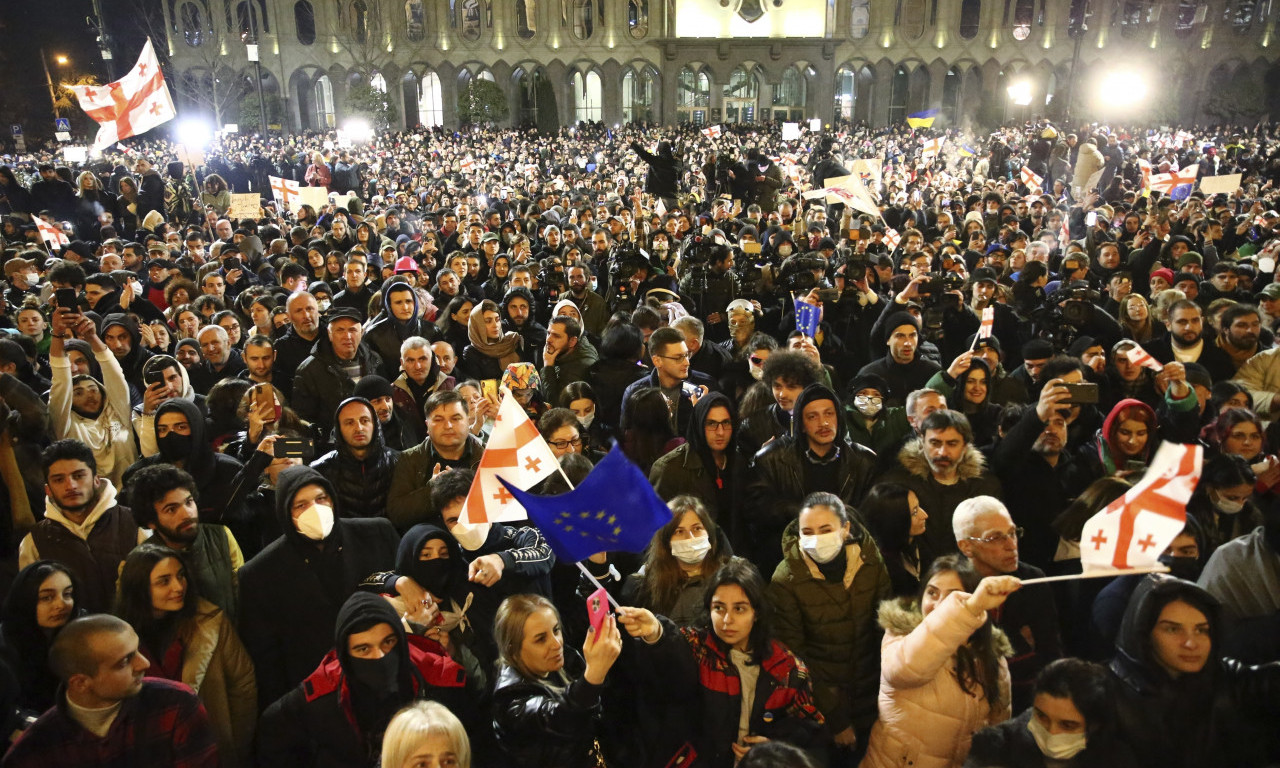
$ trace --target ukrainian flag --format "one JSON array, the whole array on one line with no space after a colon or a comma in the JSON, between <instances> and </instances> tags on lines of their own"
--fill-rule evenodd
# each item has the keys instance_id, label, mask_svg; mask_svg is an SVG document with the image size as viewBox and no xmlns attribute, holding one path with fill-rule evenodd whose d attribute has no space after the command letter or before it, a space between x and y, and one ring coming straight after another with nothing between
<instances>
[{"instance_id":1,"label":"ukrainian flag","mask_svg":"<svg viewBox=\"0 0 1280 768\"><path fill-rule=\"evenodd\" d=\"M916 113L909 114L906 119L909 126L914 129L931 127L938 112L937 108Z\"/></svg>"},{"instance_id":2,"label":"ukrainian flag","mask_svg":"<svg viewBox=\"0 0 1280 768\"><path fill-rule=\"evenodd\" d=\"M966 144L962 144L958 151L961 156L968 157L972 157L977 155L977 151L970 145Z\"/></svg>"}]
</instances>

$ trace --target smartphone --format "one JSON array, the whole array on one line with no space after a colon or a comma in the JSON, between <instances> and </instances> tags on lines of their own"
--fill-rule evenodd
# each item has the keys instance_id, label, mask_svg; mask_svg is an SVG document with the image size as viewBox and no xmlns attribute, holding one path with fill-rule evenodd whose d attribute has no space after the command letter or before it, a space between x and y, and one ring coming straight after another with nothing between
<instances>
[{"instance_id":1,"label":"smartphone","mask_svg":"<svg viewBox=\"0 0 1280 768\"><path fill-rule=\"evenodd\" d=\"M835 288L822 288L817 290L817 296L818 300L825 303L837 301L839 297L839 290Z\"/></svg>"},{"instance_id":2,"label":"smartphone","mask_svg":"<svg viewBox=\"0 0 1280 768\"><path fill-rule=\"evenodd\" d=\"M1096 212L1090 211L1086 216L1085 224L1090 227L1095 226L1097 220L1097 216Z\"/></svg>"},{"instance_id":3,"label":"smartphone","mask_svg":"<svg viewBox=\"0 0 1280 768\"><path fill-rule=\"evenodd\" d=\"M1129 460L1125 462L1125 469L1126 471L1140 474L1146 472L1147 466L1144 462L1135 460Z\"/></svg>"},{"instance_id":4,"label":"smartphone","mask_svg":"<svg viewBox=\"0 0 1280 768\"><path fill-rule=\"evenodd\" d=\"M144 382L148 387L157 384L163 384L165 381L165 369L157 367L147 371L144 377Z\"/></svg>"},{"instance_id":5,"label":"smartphone","mask_svg":"<svg viewBox=\"0 0 1280 768\"><path fill-rule=\"evenodd\" d=\"M861 239L861 229L850 229L849 232L848 239L855 241Z\"/></svg>"},{"instance_id":6,"label":"smartphone","mask_svg":"<svg viewBox=\"0 0 1280 768\"><path fill-rule=\"evenodd\" d=\"M487 379L481 381L482 391L482 395L487 399L497 402L499 398L499 381L496 379Z\"/></svg>"},{"instance_id":7,"label":"smartphone","mask_svg":"<svg viewBox=\"0 0 1280 768\"><path fill-rule=\"evenodd\" d=\"M1085 382L1079 383L1067 383L1061 384L1070 392L1070 399L1066 402L1074 405L1079 404L1097 404L1099 400L1099 388L1097 384Z\"/></svg>"},{"instance_id":8,"label":"smartphone","mask_svg":"<svg viewBox=\"0 0 1280 768\"><path fill-rule=\"evenodd\" d=\"M294 458L305 459L312 451L311 441L304 438L293 438L281 437L276 440L273 446L273 458Z\"/></svg>"},{"instance_id":9,"label":"smartphone","mask_svg":"<svg viewBox=\"0 0 1280 768\"><path fill-rule=\"evenodd\" d=\"M234 270L243 270L241 258L235 257L231 257L224 261L224 269L227 274Z\"/></svg>"},{"instance_id":10,"label":"smartphone","mask_svg":"<svg viewBox=\"0 0 1280 768\"><path fill-rule=\"evenodd\" d=\"M274 392L271 386L267 384L259 384L254 386L254 392L252 399L255 408L262 409L266 406L267 413L263 418L264 422L269 423L275 423L281 417L281 406L275 402Z\"/></svg>"},{"instance_id":11,"label":"smartphone","mask_svg":"<svg viewBox=\"0 0 1280 768\"><path fill-rule=\"evenodd\" d=\"M78 298L77 291L73 288L64 288L55 290L55 300L58 308L66 308L70 310L74 313L79 311Z\"/></svg>"}]
</instances>

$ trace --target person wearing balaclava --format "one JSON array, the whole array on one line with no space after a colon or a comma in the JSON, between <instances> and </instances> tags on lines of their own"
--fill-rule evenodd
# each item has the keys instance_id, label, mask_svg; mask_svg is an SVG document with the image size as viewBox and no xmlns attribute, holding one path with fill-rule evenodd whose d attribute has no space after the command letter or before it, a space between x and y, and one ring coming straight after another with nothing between
<instances>
[{"instance_id":1,"label":"person wearing balaclava","mask_svg":"<svg viewBox=\"0 0 1280 768\"><path fill-rule=\"evenodd\" d=\"M292 465L277 475L275 514L283 534L243 566L239 572L241 601L241 637L255 664L261 707L270 705L311 674L333 646L330 637L343 604L369 574L387 571L394 565L398 538L392 525L384 518L343 518L333 485L313 468Z\"/></svg>"},{"instance_id":2,"label":"person wearing balaclava","mask_svg":"<svg viewBox=\"0 0 1280 768\"><path fill-rule=\"evenodd\" d=\"M282 768L318 768L322 766L370 766L378 763L384 732L396 712L417 700L433 700L445 706L471 730L480 727L477 716L481 694L461 666L448 657L443 647L432 639L406 634L401 618L386 599L359 591L348 598L337 612L332 646L309 676L264 711L259 731L258 764Z\"/></svg>"}]
</instances>

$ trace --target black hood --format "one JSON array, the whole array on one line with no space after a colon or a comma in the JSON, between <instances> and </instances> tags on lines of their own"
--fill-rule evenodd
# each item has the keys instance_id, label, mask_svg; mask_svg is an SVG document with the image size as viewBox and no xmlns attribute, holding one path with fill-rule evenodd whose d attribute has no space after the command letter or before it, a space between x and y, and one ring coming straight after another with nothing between
<instances>
[{"instance_id":1,"label":"black hood","mask_svg":"<svg viewBox=\"0 0 1280 768\"><path fill-rule=\"evenodd\" d=\"M341 513L339 500L332 483L316 470L307 466L291 466L282 471L277 479L275 499L275 510L278 524L286 537L298 542L304 542L310 545L315 544L297 531L292 518L292 503L296 494L302 487L315 484L323 487L334 505L334 524L330 539L341 529Z\"/></svg>"},{"instance_id":2,"label":"black hood","mask_svg":"<svg viewBox=\"0 0 1280 768\"><path fill-rule=\"evenodd\" d=\"M90 374L97 382L103 382L103 376L100 363L96 358L88 342L78 339L69 339L64 342L64 348L68 351L74 350L79 352L85 356L89 362Z\"/></svg>"},{"instance_id":3,"label":"black hood","mask_svg":"<svg viewBox=\"0 0 1280 768\"><path fill-rule=\"evenodd\" d=\"M348 647L348 639L350 635L367 630L380 623L388 623L397 633L397 642L393 652L399 657L402 674L406 671L409 659L407 642L404 629L400 619L395 610L386 599L379 595L357 591L343 604L338 613L335 626L335 651L345 674L350 671L350 658Z\"/></svg>"},{"instance_id":4,"label":"black hood","mask_svg":"<svg viewBox=\"0 0 1280 768\"><path fill-rule=\"evenodd\" d=\"M848 437L848 432L842 402L833 390L821 384L811 384L805 388L797 398L792 411L791 430L797 449L802 450L807 449L808 445L803 432L803 409L807 404L821 400L830 400L834 403L837 421L836 446L846 444Z\"/></svg>"},{"instance_id":5,"label":"black hood","mask_svg":"<svg viewBox=\"0 0 1280 768\"><path fill-rule=\"evenodd\" d=\"M466 598L466 564L460 546L454 537L442 527L422 522L410 528L402 538L397 549L396 562L396 572L409 577L438 598L458 597L460 602ZM429 569L423 568L418 556L424 544L431 539L441 539L450 553L448 578L445 583L432 583L441 581Z\"/></svg>"},{"instance_id":6,"label":"black hood","mask_svg":"<svg viewBox=\"0 0 1280 768\"><path fill-rule=\"evenodd\" d=\"M179 398L173 398L163 403L157 408L153 425L157 442L159 442L159 424L162 416L171 412L178 411L185 415L190 426L191 455L186 459L186 471L194 477L199 485L212 480L216 459L207 435L205 418L199 408L193 401Z\"/></svg>"},{"instance_id":7,"label":"black hood","mask_svg":"<svg viewBox=\"0 0 1280 768\"><path fill-rule=\"evenodd\" d=\"M412 286L402 282L396 282L383 287L383 310L368 330L372 331L374 325L389 324L396 329L398 339L402 342L411 336L418 335L423 335L422 330L424 322L420 315L420 307L417 292ZM390 308L390 294L398 292L407 292L412 296L414 307L413 314L409 320L402 321L395 317Z\"/></svg>"},{"instance_id":8,"label":"black hood","mask_svg":"<svg viewBox=\"0 0 1280 768\"><path fill-rule=\"evenodd\" d=\"M112 312L104 316L99 329L99 335L104 336L109 328L117 325L126 329L130 335L131 341L131 350L120 362L127 376L136 362L144 355L141 343L141 337L137 323L134 318L122 312Z\"/></svg>"},{"instance_id":9,"label":"black hood","mask_svg":"<svg viewBox=\"0 0 1280 768\"><path fill-rule=\"evenodd\" d=\"M724 394L717 392L712 392L698 400L694 407L692 416L685 436L692 448L702 457L705 466L710 467L711 455L707 443L704 425L709 412L713 407L720 406L725 407L729 412L731 421L735 426L734 435L726 452L732 452L735 446L738 432L738 420L736 408L730 399Z\"/></svg>"},{"instance_id":10,"label":"black hood","mask_svg":"<svg viewBox=\"0 0 1280 768\"><path fill-rule=\"evenodd\" d=\"M340 454L350 457L350 449L342 435L338 420L338 413L347 405L354 402L360 403L367 407L372 418L373 424L373 433L369 448L369 458L375 458L381 456L386 447L384 434L376 411L368 399L361 397L349 397L340 402L335 409L333 416L334 424L332 428L331 441L337 448Z\"/></svg>"},{"instance_id":11,"label":"black hood","mask_svg":"<svg viewBox=\"0 0 1280 768\"><path fill-rule=\"evenodd\" d=\"M1209 672L1218 666L1221 644L1221 621L1218 601L1196 584L1163 574L1152 574L1145 577L1132 593L1116 639L1116 655L1110 664L1119 677L1134 687L1157 686L1168 681L1169 677L1154 657L1150 636L1160 613L1166 605L1177 600L1186 602L1205 613L1210 623L1211 652L1205 670Z\"/></svg>"}]
</instances>

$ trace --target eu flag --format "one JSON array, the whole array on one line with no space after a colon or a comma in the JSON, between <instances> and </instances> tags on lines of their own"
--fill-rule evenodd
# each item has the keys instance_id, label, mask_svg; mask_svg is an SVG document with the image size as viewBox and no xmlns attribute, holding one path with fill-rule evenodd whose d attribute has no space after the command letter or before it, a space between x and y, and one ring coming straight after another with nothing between
<instances>
[{"instance_id":1,"label":"eu flag","mask_svg":"<svg viewBox=\"0 0 1280 768\"><path fill-rule=\"evenodd\" d=\"M926 128L931 127L938 112L937 108L923 111L907 115L906 121L911 128Z\"/></svg>"},{"instance_id":2,"label":"eu flag","mask_svg":"<svg viewBox=\"0 0 1280 768\"><path fill-rule=\"evenodd\" d=\"M647 547L653 535L673 517L668 507L657 495L641 470L615 445L608 454L575 489L557 496L540 496L527 493L503 481L505 487L527 511L529 517L538 527L558 558L568 562L579 562L601 551L641 552Z\"/></svg>"},{"instance_id":3,"label":"eu flag","mask_svg":"<svg viewBox=\"0 0 1280 768\"><path fill-rule=\"evenodd\" d=\"M795 299L796 329L811 339L815 339L819 324L819 308L800 299Z\"/></svg>"}]
</instances>

